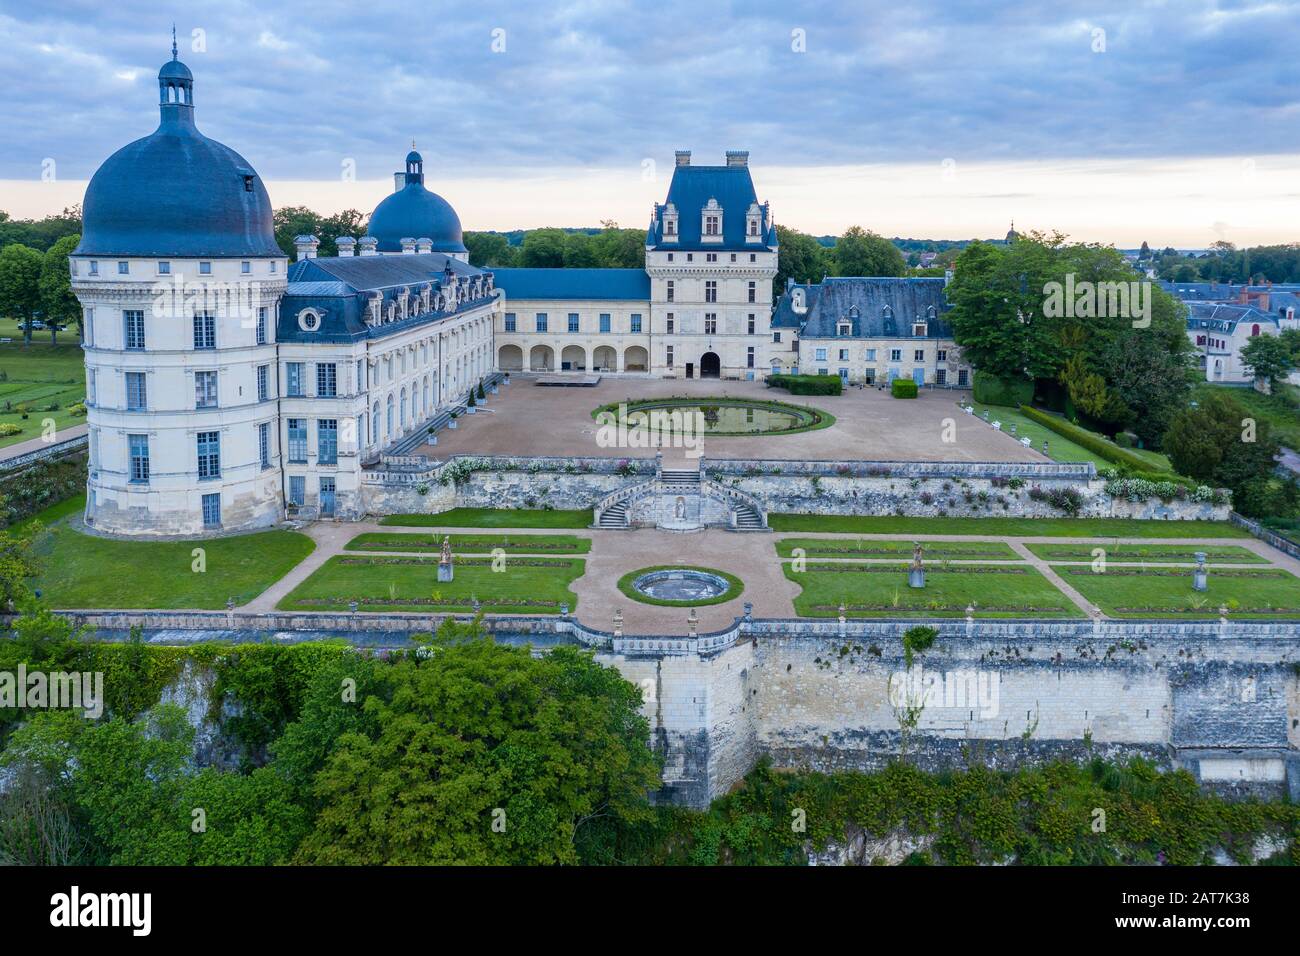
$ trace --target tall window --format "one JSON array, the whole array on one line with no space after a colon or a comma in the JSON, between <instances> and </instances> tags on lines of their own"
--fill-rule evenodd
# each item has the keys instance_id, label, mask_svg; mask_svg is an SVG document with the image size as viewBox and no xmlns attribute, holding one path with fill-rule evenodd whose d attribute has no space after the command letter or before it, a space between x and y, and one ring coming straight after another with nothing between
<instances>
[{"instance_id":1,"label":"tall window","mask_svg":"<svg viewBox=\"0 0 1300 956\"><path fill-rule=\"evenodd\" d=\"M747 350L747 367L751 369L755 367L755 348L751 346Z\"/></svg>"},{"instance_id":2,"label":"tall window","mask_svg":"<svg viewBox=\"0 0 1300 956\"><path fill-rule=\"evenodd\" d=\"M270 437L270 423L262 423L258 425L258 441L260 465L262 469L267 469L271 467Z\"/></svg>"},{"instance_id":3,"label":"tall window","mask_svg":"<svg viewBox=\"0 0 1300 956\"><path fill-rule=\"evenodd\" d=\"M747 293L749 303L756 303L756 283L753 281L748 282Z\"/></svg>"},{"instance_id":4,"label":"tall window","mask_svg":"<svg viewBox=\"0 0 1300 956\"><path fill-rule=\"evenodd\" d=\"M219 493L202 495L202 515L204 527L211 529L221 527L221 502Z\"/></svg>"},{"instance_id":5,"label":"tall window","mask_svg":"<svg viewBox=\"0 0 1300 956\"><path fill-rule=\"evenodd\" d=\"M335 397L337 393L337 368L335 363L324 363L316 365L317 391L317 397Z\"/></svg>"},{"instance_id":6,"label":"tall window","mask_svg":"<svg viewBox=\"0 0 1300 956\"><path fill-rule=\"evenodd\" d=\"M125 348L129 350L144 350L145 343L144 312L136 310L128 310L123 313L125 330L124 334Z\"/></svg>"},{"instance_id":7,"label":"tall window","mask_svg":"<svg viewBox=\"0 0 1300 956\"><path fill-rule=\"evenodd\" d=\"M217 371L195 371L196 408L206 408L218 406L217 385Z\"/></svg>"},{"instance_id":8,"label":"tall window","mask_svg":"<svg viewBox=\"0 0 1300 956\"><path fill-rule=\"evenodd\" d=\"M714 236L719 235L719 217L711 215L705 217L705 235L710 236Z\"/></svg>"},{"instance_id":9,"label":"tall window","mask_svg":"<svg viewBox=\"0 0 1300 956\"><path fill-rule=\"evenodd\" d=\"M667 280L666 287L666 301L671 302L675 301L675 284L674 280Z\"/></svg>"},{"instance_id":10,"label":"tall window","mask_svg":"<svg viewBox=\"0 0 1300 956\"><path fill-rule=\"evenodd\" d=\"M706 280L705 285L705 301L712 303L717 302L717 282L714 280Z\"/></svg>"},{"instance_id":11,"label":"tall window","mask_svg":"<svg viewBox=\"0 0 1300 956\"><path fill-rule=\"evenodd\" d=\"M706 313L704 319L704 332L708 335L712 335L717 333L717 320L716 313Z\"/></svg>"},{"instance_id":12,"label":"tall window","mask_svg":"<svg viewBox=\"0 0 1300 956\"><path fill-rule=\"evenodd\" d=\"M139 372L126 372L125 377L127 410L140 411L147 409L147 390L145 373Z\"/></svg>"},{"instance_id":13,"label":"tall window","mask_svg":"<svg viewBox=\"0 0 1300 956\"><path fill-rule=\"evenodd\" d=\"M640 333L642 330L642 314L633 313L630 318L630 331L633 333Z\"/></svg>"},{"instance_id":14,"label":"tall window","mask_svg":"<svg viewBox=\"0 0 1300 956\"><path fill-rule=\"evenodd\" d=\"M320 419L318 423L318 464L337 464L337 419Z\"/></svg>"},{"instance_id":15,"label":"tall window","mask_svg":"<svg viewBox=\"0 0 1300 956\"><path fill-rule=\"evenodd\" d=\"M305 476L290 476L289 481L289 504L301 507L305 504Z\"/></svg>"},{"instance_id":16,"label":"tall window","mask_svg":"<svg viewBox=\"0 0 1300 956\"><path fill-rule=\"evenodd\" d=\"M675 318L674 313L667 313L666 318L666 334L673 334L675 330Z\"/></svg>"},{"instance_id":17,"label":"tall window","mask_svg":"<svg viewBox=\"0 0 1300 956\"><path fill-rule=\"evenodd\" d=\"M196 437L198 464L198 473L200 480L220 478L220 455L219 432L199 432Z\"/></svg>"},{"instance_id":18,"label":"tall window","mask_svg":"<svg viewBox=\"0 0 1300 956\"><path fill-rule=\"evenodd\" d=\"M257 393L259 402L266 402L269 398L269 366L263 365L257 367L256 371Z\"/></svg>"},{"instance_id":19,"label":"tall window","mask_svg":"<svg viewBox=\"0 0 1300 956\"><path fill-rule=\"evenodd\" d=\"M148 483L150 474L150 465L148 439L148 435L129 435L128 439L130 466L130 482L135 483Z\"/></svg>"},{"instance_id":20,"label":"tall window","mask_svg":"<svg viewBox=\"0 0 1300 956\"><path fill-rule=\"evenodd\" d=\"M215 349L215 316L207 311L193 316L194 346L195 350L206 350Z\"/></svg>"},{"instance_id":21,"label":"tall window","mask_svg":"<svg viewBox=\"0 0 1300 956\"><path fill-rule=\"evenodd\" d=\"M267 343L267 309L264 307L259 307L257 311L256 336L256 344L262 345Z\"/></svg>"},{"instance_id":22,"label":"tall window","mask_svg":"<svg viewBox=\"0 0 1300 956\"><path fill-rule=\"evenodd\" d=\"M535 330L540 333L544 333L548 331L548 318L546 313L536 313L536 325Z\"/></svg>"},{"instance_id":23,"label":"tall window","mask_svg":"<svg viewBox=\"0 0 1300 956\"><path fill-rule=\"evenodd\" d=\"M611 330L611 315L606 313L601 313L599 316L599 331L602 333L609 333Z\"/></svg>"},{"instance_id":24,"label":"tall window","mask_svg":"<svg viewBox=\"0 0 1300 956\"><path fill-rule=\"evenodd\" d=\"M569 313L567 319L567 327L569 333L576 333L580 331L580 318L578 313Z\"/></svg>"},{"instance_id":25,"label":"tall window","mask_svg":"<svg viewBox=\"0 0 1300 956\"><path fill-rule=\"evenodd\" d=\"M670 345L666 347L666 366L670 368L674 366L674 347Z\"/></svg>"},{"instance_id":26,"label":"tall window","mask_svg":"<svg viewBox=\"0 0 1300 956\"><path fill-rule=\"evenodd\" d=\"M288 362L286 366L286 394L290 397L300 397L304 396L303 385L304 364L300 362Z\"/></svg>"},{"instance_id":27,"label":"tall window","mask_svg":"<svg viewBox=\"0 0 1300 956\"><path fill-rule=\"evenodd\" d=\"M756 328L756 318L755 314L749 314L747 318L747 333L751 335L755 334Z\"/></svg>"},{"instance_id":28,"label":"tall window","mask_svg":"<svg viewBox=\"0 0 1300 956\"><path fill-rule=\"evenodd\" d=\"M513 333L517 331L517 318L516 313L509 312L505 313L504 322L504 331L506 332Z\"/></svg>"},{"instance_id":29,"label":"tall window","mask_svg":"<svg viewBox=\"0 0 1300 956\"><path fill-rule=\"evenodd\" d=\"M287 420L288 444L288 459L290 463L307 463L307 423L305 419L292 418Z\"/></svg>"}]
</instances>

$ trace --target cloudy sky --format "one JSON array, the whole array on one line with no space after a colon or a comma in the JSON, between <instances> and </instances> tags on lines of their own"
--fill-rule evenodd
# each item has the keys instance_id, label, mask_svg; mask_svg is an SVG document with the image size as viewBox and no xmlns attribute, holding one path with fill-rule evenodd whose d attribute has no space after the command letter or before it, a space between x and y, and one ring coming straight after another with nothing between
<instances>
[{"instance_id":1,"label":"cloudy sky","mask_svg":"<svg viewBox=\"0 0 1300 956\"><path fill-rule=\"evenodd\" d=\"M684 0L543 2L267 3L0 2L0 207L18 216L39 215L79 200L87 178L111 152L156 125L156 71L169 54L171 22L176 21L182 58L195 71L198 125L247 157L269 183L275 205L306 203L324 212L350 206L368 211L385 193L412 138L425 155L427 180L456 206L467 229L646 222L650 202L663 196L675 148L691 148L698 162L720 162L725 148L749 148L760 197L772 200L778 222L821 234L857 223L885 234L954 238L1000 235L1014 216L1018 228L1058 229L1085 240L1197 247L1221 238L1241 243L1293 241L1300 218L1300 100L1294 40L1300 33L1300 2L1185 0L806 2Z\"/></svg>"}]
</instances>

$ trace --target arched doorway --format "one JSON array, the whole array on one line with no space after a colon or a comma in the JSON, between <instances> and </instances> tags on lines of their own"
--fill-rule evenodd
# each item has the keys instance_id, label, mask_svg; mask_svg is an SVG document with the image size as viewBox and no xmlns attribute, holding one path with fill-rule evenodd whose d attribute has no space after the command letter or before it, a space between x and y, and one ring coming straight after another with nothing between
<instances>
[{"instance_id":1,"label":"arched doorway","mask_svg":"<svg viewBox=\"0 0 1300 956\"><path fill-rule=\"evenodd\" d=\"M700 378L720 378L720 359L717 353L713 352L706 352L701 356L700 363Z\"/></svg>"},{"instance_id":2,"label":"arched doorway","mask_svg":"<svg viewBox=\"0 0 1300 956\"><path fill-rule=\"evenodd\" d=\"M645 372L649 370L648 354L645 348L638 346L633 346L626 349L624 353L624 366L626 371L633 372Z\"/></svg>"},{"instance_id":3,"label":"arched doorway","mask_svg":"<svg viewBox=\"0 0 1300 956\"><path fill-rule=\"evenodd\" d=\"M594 350L593 363L593 370L600 372L617 372L617 354L614 348L607 346L599 346Z\"/></svg>"},{"instance_id":4,"label":"arched doorway","mask_svg":"<svg viewBox=\"0 0 1300 956\"><path fill-rule=\"evenodd\" d=\"M531 371L552 371L554 363L553 351L549 346L539 345L530 349L529 366Z\"/></svg>"},{"instance_id":5,"label":"arched doorway","mask_svg":"<svg viewBox=\"0 0 1300 956\"><path fill-rule=\"evenodd\" d=\"M586 365L585 350L578 346L570 345L564 347L561 354L561 369L565 371L585 371Z\"/></svg>"},{"instance_id":6,"label":"arched doorway","mask_svg":"<svg viewBox=\"0 0 1300 956\"><path fill-rule=\"evenodd\" d=\"M518 345L508 344L502 346L499 353L499 368L503 371L521 371L523 367L523 351Z\"/></svg>"}]
</instances>

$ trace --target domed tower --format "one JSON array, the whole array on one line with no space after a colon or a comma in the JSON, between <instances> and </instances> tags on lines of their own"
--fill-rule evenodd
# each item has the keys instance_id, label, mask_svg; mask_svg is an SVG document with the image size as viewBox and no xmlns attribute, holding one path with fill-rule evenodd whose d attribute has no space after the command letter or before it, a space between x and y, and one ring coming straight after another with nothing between
<instances>
[{"instance_id":1,"label":"domed tower","mask_svg":"<svg viewBox=\"0 0 1300 956\"><path fill-rule=\"evenodd\" d=\"M90 454L86 522L97 530L126 534L196 534L270 526L282 515L276 411L275 315L286 281L287 259L275 242L269 194L252 166L235 151L203 135L195 125L194 78L177 56L174 40L172 59L159 70L160 123L157 130L110 155L91 179L83 202L83 238L70 258L73 290L83 305Z\"/></svg>"},{"instance_id":2,"label":"domed tower","mask_svg":"<svg viewBox=\"0 0 1300 956\"><path fill-rule=\"evenodd\" d=\"M406 158L401 188L381 201L370 216L368 233L378 241L377 250L380 254L442 253L462 261L468 261L468 252L463 242L461 223L453 207L443 198L424 186L423 160L421 154L412 148Z\"/></svg>"}]
</instances>

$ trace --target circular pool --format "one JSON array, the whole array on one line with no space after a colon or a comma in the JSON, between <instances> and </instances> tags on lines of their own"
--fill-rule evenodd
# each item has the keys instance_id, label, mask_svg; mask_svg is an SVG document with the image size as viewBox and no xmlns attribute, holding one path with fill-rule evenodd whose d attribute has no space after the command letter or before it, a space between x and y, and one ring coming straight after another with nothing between
<instances>
[{"instance_id":1,"label":"circular pool","mask_svg":"<svg viewBox=\"0 0 1300 956\"><path fill-rule=\"evenodd\" d=\"M738 597L743 590L743 585L739 578L726 572L705 568L686 566L657 566L629 572L621 578L618 585L626 596L645 603L674 606L694 606L720 603Z\"/></svg>"},{"instance_id":2,"label":"circular pool","mask_svg":"<svg viewBox=\"0 0 1300 956\"><path fill-rule=\"evenodd\" d=\"M630 429L645 429L660 435L685 434L721 436L741 436L789 434L827 427L834 422L833 416L814 407L782 402L703 398L699 399L651 399L601 406L594 414L599 421L605 415Z\"/></svg>"}]
</instances>

